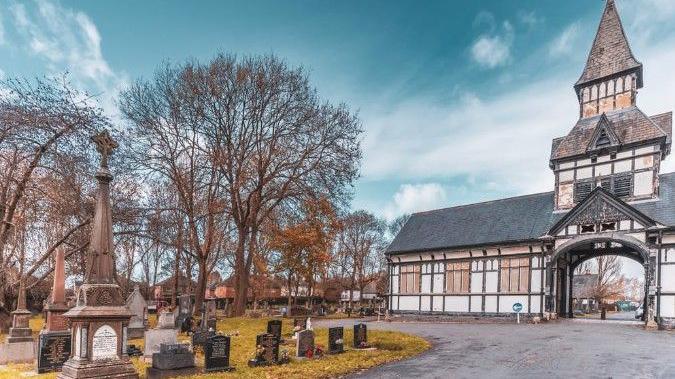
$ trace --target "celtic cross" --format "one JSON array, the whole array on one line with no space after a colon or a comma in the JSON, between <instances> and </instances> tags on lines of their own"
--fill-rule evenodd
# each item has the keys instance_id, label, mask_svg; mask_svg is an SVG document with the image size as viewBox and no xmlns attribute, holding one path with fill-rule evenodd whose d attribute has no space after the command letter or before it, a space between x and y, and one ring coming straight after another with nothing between
<instances>
[{"instance_id":1,"label":"celtic cross","mask_svg":"<svg viewBox=\"0 0 675 379\"><path fill-rule=\"evenodd\" d=\"M107 130L103 130L103 131L95 135L91 138L96 145L96 150L100 153L102 157L101 162L101 167L108 168L108 158L119 145L114 141L110 135Z\"/></svg>"}]
</instances>

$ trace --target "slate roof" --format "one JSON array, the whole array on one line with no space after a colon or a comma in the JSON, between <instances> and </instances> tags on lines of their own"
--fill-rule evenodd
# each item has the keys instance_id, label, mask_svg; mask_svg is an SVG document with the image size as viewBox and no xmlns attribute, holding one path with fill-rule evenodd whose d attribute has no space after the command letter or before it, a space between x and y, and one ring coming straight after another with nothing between
<instances>
[{"instance_id":1,"label":"slate roof","mask_svg":"<svg viewBox=\"0 0 675 379\"><path fill-rule=\"evenodd\" d=\"M638 81L638 87L641 87L641 76L642 64L635 59L632 52L624 31L614 0L608 0L604 11L583 72L576 85L578 87L586 83L629 70L639 70Z\"/></svg>"},{"instance_id":2,"label":"slate roof","mask_svg":"<svg viewBox=\"0 0 675 379\"><path fill-rule=\"evenodd\" d=\"M554 192L547 192L480 203L465 205L413 214L386 250L388 254L469 247L514 242L535 240L546 234L549 230L565 213L554 213ZM660 175L660 196L658 200L632 204L630 205L659 223L668 226L675 226L675 172Z\"/></svg>"},{"instance_id":3,"label":"slate roof","mask_svg":"<svg viewBox=\"0 0 675 379\"><path fill-rule=\"evenodd\" d=\"M665 137L666 144L671 141L672 125L672 112L649 117L634 105L630 107L616 110L605 113L611 128L619 139L622 146ZM600 122L602 115L598 115L579 119L568 135L561 140L553 139L551 160L566 158L586 153L596 128Z\"/></svg>"}]
</instances>

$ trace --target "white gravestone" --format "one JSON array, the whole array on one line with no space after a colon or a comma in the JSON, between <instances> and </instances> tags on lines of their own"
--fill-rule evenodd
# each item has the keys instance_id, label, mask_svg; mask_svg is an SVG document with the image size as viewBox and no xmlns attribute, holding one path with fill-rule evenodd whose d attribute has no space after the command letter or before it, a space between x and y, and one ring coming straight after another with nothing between
<instances>
[{"instance_id":1,"label":"white gravestone","mask_svg":"<svg viewBox=\"0 0 675 379\"><path fill-rule=\"evenodd\" d=\"M92 342L92 359L96 360L99 359L103 359L114 358L118 356L117 342L117 336L113 328L108 325L102 325L95 333Z\"/></svg>"}]
</instances>

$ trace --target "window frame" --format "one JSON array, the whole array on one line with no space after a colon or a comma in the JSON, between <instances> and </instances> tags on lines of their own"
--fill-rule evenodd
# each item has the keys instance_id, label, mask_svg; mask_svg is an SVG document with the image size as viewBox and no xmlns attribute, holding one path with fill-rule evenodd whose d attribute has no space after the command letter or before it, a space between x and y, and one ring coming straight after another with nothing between
<instances>
[{"instance_id":1,"label":"window frame","mask_svg":"<svg viewBox=\"0 0 675 379\"><path fill-rule=\"evenodd\" d=\"M532 270L530 257L515 257L513 258L500 258L500 269L499 292L502 293L530 293L531 270Z\"/></svg>"}]
</instances>

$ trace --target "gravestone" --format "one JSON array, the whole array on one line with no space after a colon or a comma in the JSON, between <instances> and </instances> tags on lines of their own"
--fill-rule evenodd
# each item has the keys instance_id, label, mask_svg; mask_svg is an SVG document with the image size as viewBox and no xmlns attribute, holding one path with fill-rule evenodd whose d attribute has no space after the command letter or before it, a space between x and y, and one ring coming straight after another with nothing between
<instances>
[{"instance_id":1,"label":"gravestone","mask_svg":"<svg viewBox=\"0 0 675 379\"><path fill-rule=\"evenodd\" d=\"M144 359L147 360L151 359L154 353L159 353L161 349L161 344L176 344L178 340L178 331L174 327L174 312L164 311L160 313L157 328L146 331L144 335Z\"/></svg>"},{"instance_id":2,"label":"gravestone","mask_svg":"<svg viewBox=\"0 0 675 379\"><path fill-rule=\"evenodd\" d=\"M261 366L275 364L279 361L279 340L274 335L265 333L256 336L256 357L252 360L249 361L249 366L255 367L256 366Z\"/></svg>"},{"instance_id":3,"label":"gravestone","mask_svg":"<svg viewBox=\"0 0 675 379\"><path fill-rule=\"evenodd\" d=\"M135 285L134 290L128 298L126 304L132 314L128 327L129 338L141 338L147 327L147 303L141 293L138 285Z\"/></svg>"},{"instance_id":4,"label":"gravestone","mask_svg":"<svg viewBox=\"0 0 675 379\"><path fill-rule=\"evenodd\" d=\"M71 350L71 335L69 331L63 331L44 333L39 334L39 342L37 364L37 373L43 373L53 371L60 371L64 363L69 359Z\"/></svg>"},{"instance_id":5,"label":"gravestone","mask_svg":"<svg viewBox=\"0 0 675 379\"><path fill-rule=\"evenodd\" d=\"M190 350L188 344L161 344L159 352L152 354L152 367L147 367L146 372L148 379L165 378L187 375L197 374L198 370L195 365L194 355Z\"/></svg>"},{"instance_id":6,"label":"gravestone","mask_svg":"<svg viewBox=\"0 0 675 379\"><path fill-rule=\"evenodd\" d=\"M207 339L204 349L204 366L206 372L223 371L231 371L235 368L229 366L230 356L230 336L216 335Z\"/></svg>"},{"instance_id":7,"label":"gravestone","mask_svg":"<svg viewBox=\"0 0 675 379\"><path fill-rule=\"evenodd\" d=\"M358 348L362 348L367 347L367 328L366 324L360 323L353 326L353 347Z\"/></svg>"},{"instance_id":8,"label":"gravestone","mask_svg":"<svg viewBox=\"0 0 675 379\"><path fill-rule=\"evenodd\" d=\"M282 337L282 321L280 320L269 320L267 324L267 333L273 335L278 338L276 339L282 340L281 335Z\"/></svg>"},{"instance_id":9,"label":"gravestone","mask_svg":"<svg viewBox=\"0 0 675 379\"><path fill-rule=\"evenodd\" d=\"M175 326L178 327L182 326L185 320L192 315L192 301L190 295L182 295L178 297L178 313L175 322Z\"/></svg>"},{"instance_id":10,"label":"gravestone","mask_svg":"<svg viewBox=\"0 0 675 379\"><path fill-rule=\"evenodd\" d=\"M296 343L296 356L299 357L312 358L314 353L314 332L311 330L303 330L298 333L298 337Z\"/></svg>"},{"instance_id":11,"label":"gravestone","mask_svg":"<svg viewBox=\"0 0 675 379\"><path fill-rule=\"evenodd\" d=\"M329 328L328 335L328 354L338 354L344 352L344 342L343 338L344 332L344 327L333 327Z\"/></svg>"},{"instance_id":12,"label":"gravestone","mask_svg":"<svg viewBox=\"0 0 675 379\"><path fill-rule=\"evenodd\" d=\"M204 348L206 341L207 343L208 338L212 337L216 335L215 331L211 330L196 330L192 335L192 343L193 349L197 347L198 347Z\"/></svg>"}]
</instances>

